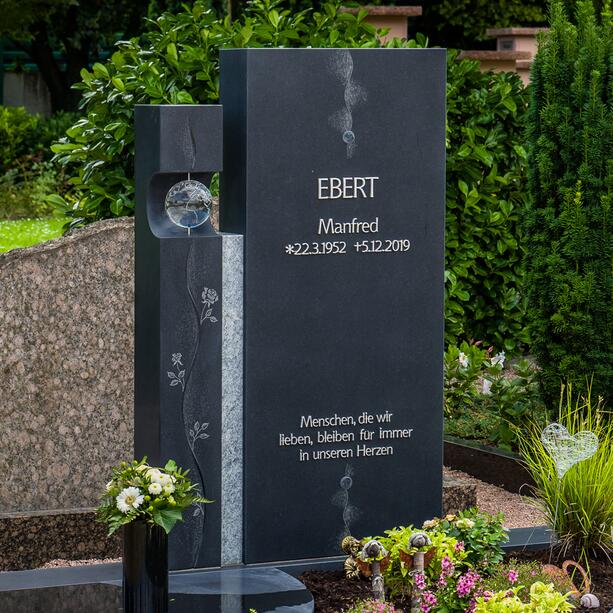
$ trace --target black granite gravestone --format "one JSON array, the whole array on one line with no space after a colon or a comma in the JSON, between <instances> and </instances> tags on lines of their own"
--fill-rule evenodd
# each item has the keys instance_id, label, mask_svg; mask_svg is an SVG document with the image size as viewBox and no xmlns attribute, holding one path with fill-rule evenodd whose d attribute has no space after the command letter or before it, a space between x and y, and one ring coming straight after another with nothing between
<instances>
[{"instance_id":1,"label":"black granite gravestone","mask_svg":"<svg viewBox=\"0 0 613 613\"><path fill-rule=\"evenodd\" d=\"M221 229L245 234L245 424L244 555L246 563L339 555L339 539L345 534L372 535L398 524L418 523L441 512L442 468L443 237L444 227L445 51L440 49L252 49L221 51L221 99L224 109L224 173L222 177Z\"/></svg>"},{"instance_id":2,"label":"black granite gravestone","mask_svg":"<svg viewBox=\"0 0 613 613\"><path fill-rule=\"evenodd\" d=\"M209 183L213 171L222 169L221 106L153 106L136 106L136 199L135 308L135 457L147 455L152 465L163 465L172 457L180 467L189 469L202 494L217 501L214 505L201 505L184 513L184 520L171 532L169 556L171 569L220 565L221 512L219 502L221 490L221 328L222 238L213 231L209 221L188 230L173 223L165 211L165 196L172 186L189 178Z\"/></svg>"}]
</instances>

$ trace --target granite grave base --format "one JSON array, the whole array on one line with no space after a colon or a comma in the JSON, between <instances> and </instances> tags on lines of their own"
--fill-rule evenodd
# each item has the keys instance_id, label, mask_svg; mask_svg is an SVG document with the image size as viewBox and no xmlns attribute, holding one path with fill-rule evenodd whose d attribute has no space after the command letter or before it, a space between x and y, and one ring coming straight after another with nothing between
<instances>
[{"instance_id":1,"label":"granite grave base","mask_svg":"<svg viewBox=\"0 0 613 613\"><path fill-rule=\"evenodd\" d=\"M301 582L290 575L275 568L257 568L253 569L228 569L212 571L195 571L184 573L171 573L169 581L169 613L247 613L252 608L261 613L276 611L287 613L312 613L314 609L313 598ZM15 613L82 613L119 613L122 609L121 580L112 580L102 583L80 583L76 585L49 585L49 571L46 576L40 575L42 587L37 587L37 575L31 574L28 588L23 589L24 583L20 577L9 577L19 573L11 573L0 577L0 610ZM96 568L84 570L94 581ZM113 568L112 574L119 574L120 570L119 566ZM58 573L58 583L62 583L62 573ZM108 574L108 568L104 568L101 575ZM79 580L78 574L73 574L73 580Z\"/></svg>"},{"instance_id":2,"label":"granite grave base","mask_svg":"<svg viewBox=\"0 0 613 613\"><path fill-rule=\"evenodd\" d=\"M121 540L118 533L109 539L106 526L96 521L95 509L73 509L57 511L41 511L26 513L8 513L0 514L0 571L19 570L38 567L52 560L75 560L117 558L121 556Z\"/></svg>"}]
</instances>

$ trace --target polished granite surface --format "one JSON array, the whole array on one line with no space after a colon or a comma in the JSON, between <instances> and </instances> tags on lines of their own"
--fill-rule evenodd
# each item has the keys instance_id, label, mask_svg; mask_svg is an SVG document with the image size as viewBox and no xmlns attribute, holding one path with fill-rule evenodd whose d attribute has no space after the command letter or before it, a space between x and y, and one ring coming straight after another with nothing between
<instances>
[{"instance_id":1,"label":"polished granite surface","mask_svg":"<svg viewBox=\"0 0 613 613\"><path fill-rule=\"evenodd\" d=\"M253 608L259 613L312 613L314 609L312 596L297 579L275 568L229 569L217 571L174 573L169 577L169 613L247 613ZM7 585L0 585L0 611L9 613L118 613L122 611L121 582L112 578L105 583L91 583L18 589L7 589Z\"/></svg>"}]
</instances>

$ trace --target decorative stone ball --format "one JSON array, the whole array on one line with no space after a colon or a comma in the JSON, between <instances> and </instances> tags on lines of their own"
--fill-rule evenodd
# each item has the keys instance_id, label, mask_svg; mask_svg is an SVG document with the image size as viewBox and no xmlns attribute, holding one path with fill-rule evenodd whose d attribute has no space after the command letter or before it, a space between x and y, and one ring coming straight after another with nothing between
<instances>
[{"instance_id":1,"label":"decorative stone ball","mask_svg":"<svg viewBox=\"0 0 613 613\"><path fill-rule=\"evenodd\" d=\"M178 226L187 229L195 228L206 222L209 218L213 199L210 190L203 184L198 181L192 180L186 180L173 185L168 192L165 199L165 209L168 216L173 223Z\"/></svg>"},{"instance_id":2,"label":"decorative stone ball","mask_svg":"<svg viewBox=\"0 0 613 613\"><path fill-rule=\"evenodd\" d=\"M589 608L587 609L595 608L599 608L600 604L599 599L594 595L590 593L586 593L581 597L580 601L580 605L584 608Z\"/></svg>"},{"instance_id":3,"label":"decorative stone ball","mask_svg":"<svg viewBox=\"0 0 613 613\"><path fill-rule=\"evenodd\" d=\"M417 548L419 549L427 546L431 544L431 540L426 534L422 533L415 533L410 537L409 542L409 546L412 548Z\"/></svg>"}]
</instances>

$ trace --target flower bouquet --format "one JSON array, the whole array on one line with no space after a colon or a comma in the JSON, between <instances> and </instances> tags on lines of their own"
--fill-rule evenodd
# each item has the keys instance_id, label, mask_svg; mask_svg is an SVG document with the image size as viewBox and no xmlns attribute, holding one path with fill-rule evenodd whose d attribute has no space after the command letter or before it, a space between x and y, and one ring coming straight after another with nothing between
<instances>
[{"instance_id":1,"label":"flower bouquet","mask_svg":"<svg viewBox=\"0 0 613 613\"><path fill-rule=\"evenodd\" d=\"M123 462L113 470L113 477L106 486L106 491L102 499L102 503L97 510L99 521L108 524L109 536L122 526L136 520L143 520L150 524L159 525L168 535L178 520L182 521L183 512L191 506L211 502L197 495L196 487L187 476L189 471L182 471L173 460L168 461L163 469L148 466L144 457L142 461Z\"/></svg>"},{"instance_id":2,"label":"flower bouquet","mask_svg":"<svg viewBox=\"0 0 613 613\"><path fill-rule=\"evenodd\" d=\"M123 462L113 470L113 477L106 486L106 490L97 511L99 521L108 524L109 536L123 526L123 592L125 613L165 613L168 609L168 535L178 521L182 521L184 511L191 506L211 502L198 495L196 487L187 476L189 471L180 470L172 459L162 468L150 467L144 457L141 461Z\"/></svg>"}]
</instances>

